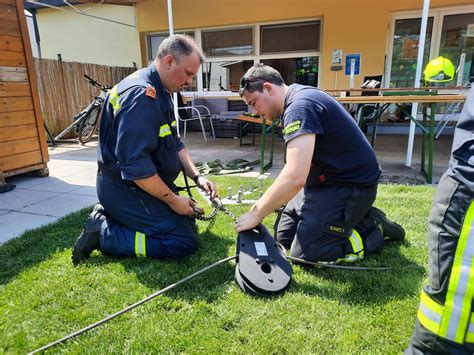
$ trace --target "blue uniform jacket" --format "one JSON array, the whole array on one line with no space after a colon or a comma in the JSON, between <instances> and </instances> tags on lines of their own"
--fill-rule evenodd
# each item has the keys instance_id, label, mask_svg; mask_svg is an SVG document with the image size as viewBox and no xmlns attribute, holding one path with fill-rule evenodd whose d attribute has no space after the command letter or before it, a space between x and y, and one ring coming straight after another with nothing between
<instances>
[{"instance_id":1,"label":"blue uniform jacket","mask_svg":"<svg viewBox=\"0 0 474 355\"><path fill-rule=\"evenodd\" d=\"M148 67L140 70L126 77L109 92L101 117L98 156L99 165L108 171L110 175L129 181L150 177L157 173L168 186L172 186L181 169L181 164L178 157L178 152L183 149L184 145L175 132L176 125L170 93L165 90L155 66L152 64Z\"/></svg>"},{"instance_id":2,"label":"blue uniform jacket","mask_svg":"<svg viewBox=\"0 0 474 355\"><path fill-rule=\"evenodd\" d=\"M381 173L377 159L373 150L353 119L340 103L326 93L313 87L294 84L289 86L289 88L285 101L285 106L282 118L284 139L286 143L300 135L309 134L317 134L311 167L306 184L312 186L335 184L353 186L367 186L377 184Z\"/></svg>"}]
</instances>

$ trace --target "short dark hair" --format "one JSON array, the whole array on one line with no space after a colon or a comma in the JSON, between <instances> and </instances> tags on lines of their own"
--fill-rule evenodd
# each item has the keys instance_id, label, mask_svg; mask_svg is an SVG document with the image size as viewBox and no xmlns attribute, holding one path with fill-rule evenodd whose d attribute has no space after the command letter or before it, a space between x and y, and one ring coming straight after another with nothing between
<instances>
[{"instance_id":1,"label":"short dark hair","mask_svg":"<svg viewBox=\"0 0 474 355\"><path fill-rule=\"evenodd\" d=\"M195 50L199 54L201 64L205 62L205 57L201 49L195 42L193 38L187 35L175 34L165 39L160 45L158 49L156 57L161 59L167 55L172 55L175 59L178 64L182 58L192 55Z\"/></svg>"},{"instance_id":2,"label":"short dark hair","mask_svg":"<svg viewBox=\"0 0 474 355\"><path fill-rule=\"evenodd\" d=\"M269 66L260 63L254 65L250 68L249 68L240 81L240 86L239 93L241 97L246 89L248 91L251 93L256 91L263 92L263 83L268 82L280 86L285 84L285 83L280 73L275 69Z\"/></svg>"}]
</instances>

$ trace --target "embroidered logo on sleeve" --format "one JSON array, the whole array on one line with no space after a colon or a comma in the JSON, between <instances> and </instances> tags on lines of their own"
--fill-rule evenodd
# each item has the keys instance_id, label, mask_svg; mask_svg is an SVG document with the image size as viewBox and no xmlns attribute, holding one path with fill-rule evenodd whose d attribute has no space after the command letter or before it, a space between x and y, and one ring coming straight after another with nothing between
<instances>
[{"instance_id":1,"label":"embroidered logo on sleeve","mask_svg":"<svg viewBox=\"0 0 474 355\"><path fill-rule=\"evenodd\" d=\"M301 128L301 121L299 120L297 120L291 123L283 129L283 133L284 135L288 135L293 133L297 131Z\"/></svg>"},{"instance_id":2,"label":"embroidered logo on sleeve","mask_svg":"<svg viewBox=\"0 0 474 355\"><path fill-rule=\"evenodd\" d=\"M147 87L145 92L146 96L151 97L153 99L157 98L156 97L156 92L155 88L151 87L153 86L149 86Z\"/></svg>"}]
</instances>

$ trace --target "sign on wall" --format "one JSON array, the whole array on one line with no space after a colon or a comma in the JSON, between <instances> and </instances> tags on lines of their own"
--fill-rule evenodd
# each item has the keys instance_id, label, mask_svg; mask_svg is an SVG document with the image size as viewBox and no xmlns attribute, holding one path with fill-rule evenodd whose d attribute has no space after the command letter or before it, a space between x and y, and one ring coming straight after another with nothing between
<instances>
[{"instance_id":1,"label":"sign on wall","mask_svg":"<svg viewBox=\"0 0 474 355\"><path fill-rule=\"evenodd\" d=\"M354 75L359 75L360 73L360 54L348 54L346 55L345 68L345 75L350 75L351 73L351 61L353 58L355 62L355 66Z\"/></svg>"},{"instance_id":2,"label":"sign on wall","mask_svg":"<svg viewBox=\"0 0 474 355\"><path fill-rule=\"evenodd\" d=\"M342 63L342 57L343 53L342 49L333 49L332 54L332 65L341 65Z\"/></svg>"}]
</instances>

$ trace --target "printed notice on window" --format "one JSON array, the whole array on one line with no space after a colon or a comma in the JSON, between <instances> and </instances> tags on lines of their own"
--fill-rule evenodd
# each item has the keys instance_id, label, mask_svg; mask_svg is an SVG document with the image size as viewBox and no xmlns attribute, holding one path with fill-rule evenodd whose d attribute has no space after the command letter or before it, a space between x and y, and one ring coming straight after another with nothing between
<instances>
[{"instance_id":1,"label":"printed notice on window","mask_svg":"<svg viewBox=\"0 0 474 355\"><path fill-rule=\"evenodd\" d=\"M468 25L467 26L466 37L474 37L474 24L470 24Z\"/></svg>"}]
</instances>

